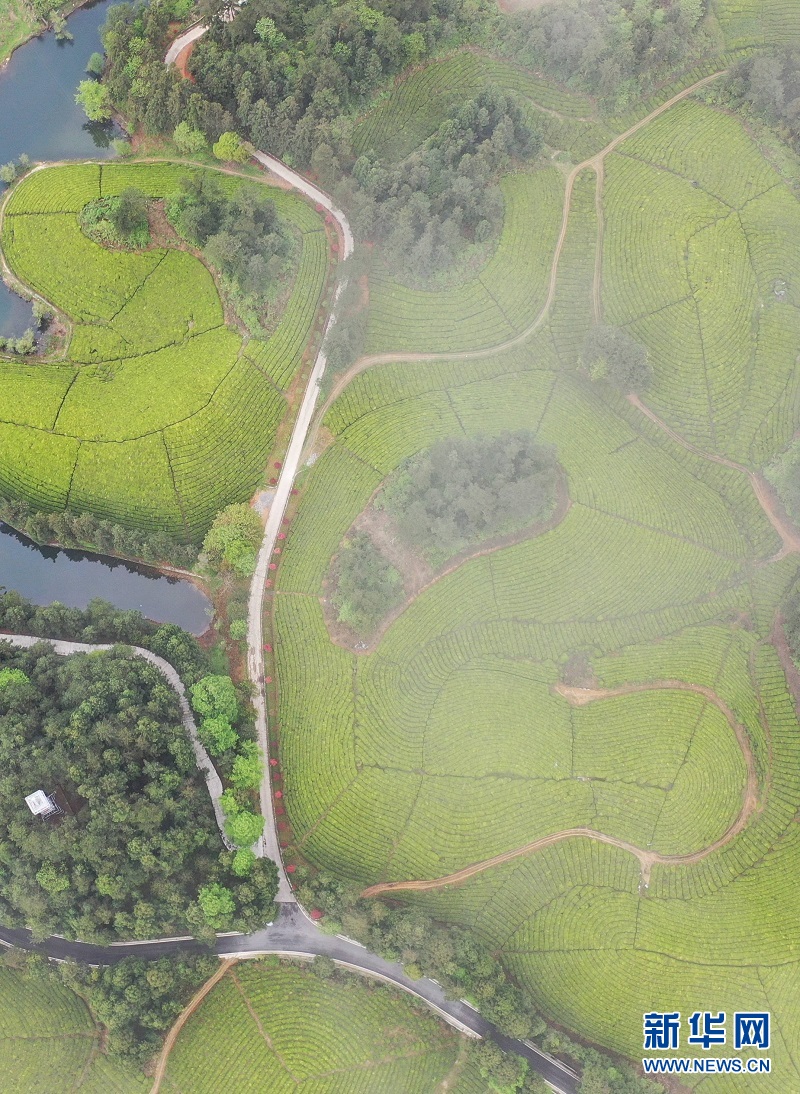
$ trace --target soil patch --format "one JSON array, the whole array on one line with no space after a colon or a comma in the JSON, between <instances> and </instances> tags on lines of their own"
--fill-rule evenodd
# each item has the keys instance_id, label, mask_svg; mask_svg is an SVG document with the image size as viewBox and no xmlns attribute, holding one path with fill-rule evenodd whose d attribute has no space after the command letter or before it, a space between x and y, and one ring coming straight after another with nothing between
<instances>
[{"instance_id":1,"label":"soil patch","mask_svg":"<svg viewBox=\"0 0 800 1094\"><path fill-rule=\"evenodd\" d=\"M469 560L512 546L552 530L564 519L571 505L565 473L559 466L556 481L556 505L550 517L508 534L484 540L453 557L435 571L417 550L403 541L393 517L384 511L375 509L374 500L382 487L378 487L365 508L352 524L345 536L360 532L368 534L376 547L402 576L404 589L404 600L386 615L374 632L368 636L357 635L350 627L338 621L331 597L333 591L330 575L334 560L323 583L322 610L331 641L355 654L367 654L374 650L390 626L409 606L418 595Z\"/></svg>"}]
</instances>

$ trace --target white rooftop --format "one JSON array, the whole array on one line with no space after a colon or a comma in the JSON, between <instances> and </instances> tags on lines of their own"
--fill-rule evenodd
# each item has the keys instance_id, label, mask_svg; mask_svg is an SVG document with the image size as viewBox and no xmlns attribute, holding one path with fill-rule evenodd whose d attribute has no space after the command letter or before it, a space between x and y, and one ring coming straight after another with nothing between
<instances>
[{"instance_id":1,"label":"white rooftop","mask_svg":"<svg viewBox=\"0 0 800 1094\"><path fill-rule=\"evenodd\" d=\"M42 790L38 790L25 797L25 801L33 815L42 815L53 811L53 804L47 794Z\"/></svg>"}]
</instances>

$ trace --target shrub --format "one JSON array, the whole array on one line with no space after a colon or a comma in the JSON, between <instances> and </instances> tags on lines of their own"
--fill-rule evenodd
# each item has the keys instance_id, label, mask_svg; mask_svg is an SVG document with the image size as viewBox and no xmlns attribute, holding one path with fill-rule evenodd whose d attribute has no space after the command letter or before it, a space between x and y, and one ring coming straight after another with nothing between
<instances>
[{"instance_id":1,"label":"shrub","mask_svg":"<svg viewBox=\"0 0 800 1094\"><path fill-rule=\"evenodd\" d=\"M360 634L368 636L389 608L398 602L402 594L400 575L380 553L366 534L358 533L345 541L337 559L334 570L336 585L333 602L337 610L338 619Z\"/></svg>"},{"instance_id":2,"label":"shrub","mask_svg":"<svg viewBox=\"0 0 800 1094\"><path fill-rule=\"evenodd\" d=\"M649 387L652 377L652 370L648 361L646 348L622 328L600 325L590 328L584 347L583 362L593 380L606 380L621 392L644 392Z\"/></svg>"},{"instance_id":3,"label":"shrub","mask_svg":"<svg viewBox=\"0 0 800 1094\"><path fill-rule=\"evenodd\" d=\"M234 722L238 716L238 705L235 688L232 680L229 676L209 674L205 676L191 687L191 699L193 710L207 718L216 718L223 719L228 722Z\"/></svg>"},{"instance_id":4,"label":"shrub","mask_svg":"<svg viewBox=\"0 0 800 1094\"><path fill-rule=\"evenodd\" d=\"M236 132L228 131L221 134L220 138L212 147L213 155L218 159L224 161L242 163L249 159L249 150Z\"/></svg>"}]
</instances>

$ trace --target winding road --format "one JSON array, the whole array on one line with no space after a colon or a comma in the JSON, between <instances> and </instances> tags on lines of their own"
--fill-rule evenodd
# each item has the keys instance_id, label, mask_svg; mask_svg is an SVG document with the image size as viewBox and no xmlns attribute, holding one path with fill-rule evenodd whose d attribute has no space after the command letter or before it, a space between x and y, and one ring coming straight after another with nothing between
<instances>
[{"instance_id":1,"label":"winding road","mask_svg":"<svg viewBox=\"0 0 800 1094\"><path fill-rule=\"evenodd\" d=\"M229 848L233 847L224 830L225 817L220 802L223 789L221 779L199 737L196 725L183 683L177 671L171 664L148 649L123 643L118 643L133 651L134 655L150 662L164 675L177 694L180 703L182 722L192 745L197 766L205 779L217 823L224 843ZM91 644L42 638L25 635L0 633L0 640L19 648L31 648L38 644L45 643L51 646L57 654L67 656L78 653L93 653L109 651L116 647L112 644Z\"/></svg>"},{"instance_id":2,"label":"winding road","mask_svg":"<svg viewBox=\"0 0 800 1094\"><path fill-rule=\"evenodd\" d=\"M267 762L260 791L265 828L258 852L275 860L279 874L279 913L274 923L250 935L230 935L217 938L216 953L221 957L245 957L271 953L307 957L320 954L368 975L383 978L424 1001L455 1027L474 1036L492 1035L504 1048L525 1057L555 1090L568 1094L577 1094L579 1080L573 1071L526 1042L503 1036L466 1002L448 1000L440 986L430 979L410 980L399 965L390 963L350 940L322 933L296 903L281 861ZM336 302L344 284L339 283L323 339L300 406L268 516L250 592L248 622L248 669L254 688L257 736L265 761L269 758L262 627L268 568L311 427L326 362L326 337L336 320ZM544 321L554 301L560 256L567 234L573 185L581 170L592 167L601 176L605 157L627 138L680 101L722 74L716 73L690 85L646 116L597 154L573 168L567 179L561 228L551 267L547 296L542 309L527 328L499 346L453 354L385 353L360 358L338 381L316 418L317 424L332 401L357 374L375 364L438 359L463 360L483 358L523 343ZM0 927L0 943L39 951L57 960L73 959L93 964L110 964L129 956L152 959L171 953L202 950L202 946L191 938L151 940L102 946L54 937L36 945L27 930ZM279 160L261 151L253 156L263 166L329 212L341 232L344 259L352 253L353 239L346 217L321 190ZM199 768L204 770L219 824L221 784L199 740L183 687L173 667L149 651L136 648L135 653L156 664L173 685L181 698L185 726L191 738ZM171 64L185 46L201 37L205 28L197 24L174 41L165 60ZM111 648L53 641L56 652L67 653ZM33 645L38 639L15 635L2 637L19 646ZM550 838L589 834L577 829ZM596 308L600 297L595 290Z\"/></svg>"}]
</instances>

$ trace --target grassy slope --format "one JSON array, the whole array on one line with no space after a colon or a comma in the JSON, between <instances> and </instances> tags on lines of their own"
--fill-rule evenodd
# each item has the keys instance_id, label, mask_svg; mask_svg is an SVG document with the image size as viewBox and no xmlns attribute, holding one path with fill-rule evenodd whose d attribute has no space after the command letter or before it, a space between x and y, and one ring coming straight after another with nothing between
<instances>
[{"instance_id":1,"label":"grassy slope","mask_svg":"<svg viewBox=\"0 0 800 1094\"><path fill-rule=\"evenodd\" d=\"M431 1094L453 1069L461 1039L429 1012L398 993L357 978L340 982L322 982L301 965L282 965L275 959L238 964L213 990L181 1032L168 1061L164 1090L178 1088L186 1094L222 1091L239 1094L257 1089L279 1094L296 1090L298 1082L315 1094Z\"/></svg>"},{"instance_id":2,"label":"grassy slope","mask_svg":"<svg viewBox=\"0 0 800 1094\"><path fill-rule=\"evenodd\" d=\"M86 1007L76 995L50 980L27 979L15 971L0 968L0 1046L3 1056L3 1094L30 1094L34 1091L73 1091L77 1094L91 1094L102 1091L108 1094L136 1094L148 1090L150 1084L141 1076L100 1053L100 1035Z\"/></svg>"},{"instance_id":3,"label":"grassy slope","mask_svg":"<svg viewBox=\"0 0 800 1094\"><path fill-rule=\"evenodd\" d=\"M15 48L35 33L40 24L25 0L0 0L0 66L7 59Z\"/></svg>"}]
</instances>

